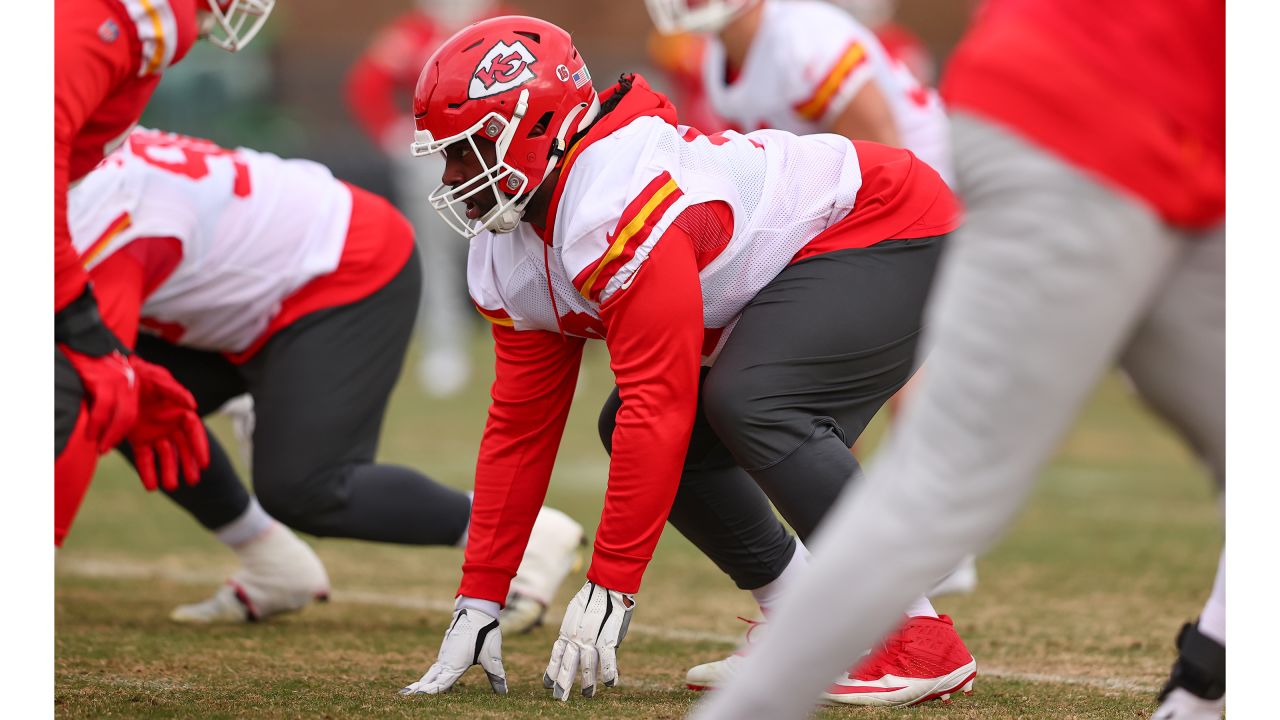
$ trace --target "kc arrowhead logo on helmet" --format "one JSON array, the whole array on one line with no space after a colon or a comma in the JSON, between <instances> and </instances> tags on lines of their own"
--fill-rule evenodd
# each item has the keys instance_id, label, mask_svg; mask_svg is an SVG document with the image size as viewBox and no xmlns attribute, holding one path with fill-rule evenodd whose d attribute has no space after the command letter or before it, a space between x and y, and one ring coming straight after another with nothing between
<instances>
[{"instance_id":1,"label":"kc arrowhead logo on helmet","mask_svg":"<svg viewBox=\"0 0 1280 720\"><path fill-rule=\"evenodd\" d=\"M508 45L505 41L500 41L488 50L478 65L471 79L468 91L468 98L475 99L492 96L519 87L536 77L530 67L538 60L520 40Z\"/></svg>"}]
</instances>

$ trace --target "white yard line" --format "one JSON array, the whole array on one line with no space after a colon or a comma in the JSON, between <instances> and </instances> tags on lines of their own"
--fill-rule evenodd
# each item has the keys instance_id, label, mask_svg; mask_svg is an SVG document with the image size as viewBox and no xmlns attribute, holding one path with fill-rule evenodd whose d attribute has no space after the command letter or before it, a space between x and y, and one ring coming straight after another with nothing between
<instances>
[{"instance_id":1,"label":"white yard line","mask_svg":"<svg viewBox=\"0 0 1280 720\"><path fill-rule=\"evenodd\" d=\"M114 579L155 578L186 584L219 584L226 576L215 572L183 569L159 563L85 558L58 560L57 573L82 577ZM1148 694L1158 692L1159 685L1122 678L1101 678L1024 672L986 665L979 662L980 676L1018 681L1078 686L1104 690ZM336 602L446 613L453 611L452 601L375 591L351 589L333 591L331 598ZM661 627L632 623L629 631L642 635L677 642L703 642L734 646L739 642L740 636L688 629ZM560 621L559 615L548 615L546 622L553 626Z\"/></svg>"}]
</instances>

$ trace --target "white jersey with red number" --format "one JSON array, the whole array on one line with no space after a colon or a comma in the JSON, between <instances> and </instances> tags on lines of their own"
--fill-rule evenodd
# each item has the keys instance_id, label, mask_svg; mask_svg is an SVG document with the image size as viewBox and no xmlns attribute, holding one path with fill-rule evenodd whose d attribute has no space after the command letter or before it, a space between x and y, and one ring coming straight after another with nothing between
<instances>
[{"instance_id":1,"label":"white jersey with red number","mask_svg":"<svg viewBox=\"0 0 1280 720\"><path fill-rule=\"evenodd\" d=\"M164 327L175 335L168 338L185 346L230 353L242 351L263 333L286 297L317 276L333 271L341 259L353 203L350 190L321 165L307 160L290 160L243 148L230 151L204 140L139 128L131 133L128 140L69 193L69 222L74 245L88 269L138 238L176 238L181 246L181 259L168 277L145 298L141 313L144 324Z\"/></svg>"},{"instance_id":2,"label":"white jersey with red number","mask_svg":"<svg viewBox=\"0 0 1280 720\"><path fill-rule=\"evenodd\" d=\"M936 92L920 84L905 64L890 57L873 32L840 8L817 0L766 1L763 19L735 81L727 83L724 46L712 37L704 57L703 79L710 102L717 113L742 129L777 128L800 134L828 132L832 122L867 83L875 82L888 103L903 146L937 170L950 185L952 178L947 116Z\"/></svg>"},{"instance_id":3,"label":"white jersey with red number","mask_svg":"<svg viewBox=\"0 0 1280 720\"><path fill-rule=\"evenodd\" d=\"M508 234L481 233L471 241L468 263L468 287L480 311L492 321L522 330L545 330L583 337L604 337L598 308L629 284L666 228L688 206L713 200L728 203L733 215L733 235L725 247L700 253L700 281L709 343L704 347L709 365L743 307L815 236L850 213L862 181L856 151L848 140L833 133L801 137L769 129L744 135L732 131L709 136L683 126L675 127L656 117L641 117L585 148L572 162L554 221L552 244L548 246L527 223Z\"/></svg>"}]
</instances>

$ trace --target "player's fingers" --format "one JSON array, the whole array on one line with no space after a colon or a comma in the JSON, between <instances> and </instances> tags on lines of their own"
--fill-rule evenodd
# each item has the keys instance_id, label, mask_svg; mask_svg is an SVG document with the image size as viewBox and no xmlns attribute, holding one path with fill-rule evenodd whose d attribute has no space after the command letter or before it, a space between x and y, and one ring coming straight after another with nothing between
<instances>
[{"instance_id":1,"label":"player's fingers","mask_svg":"<svg viewBox=\"0 0 1280 720\"><path fill-rule=\"evenodd\" d=\"M145 489L149 492L157 491L158 485L155 469L155 457L150 445L133 445L135 467Z\"/></svg>"},{"instance_id":2,"label":"player's fingers","mask_svg":"<svg viewBox=\"0 0 1280 720\"><path fill-rule=\"evenodd\" d=\"M500 633L491 633L486 640L477 659L486 674L494 692L500 694L506 694L507 690L506 674L502 662L501 654Z\"/></svg>"},{"instance_id":3,"label":"player's fingers","mask_svg":"<svg viewBox=\"0 0 1280 720\"><path fill-rule=\"evenodd\" d=\"M619 677L616 654L616 648L612 647L604 646L598 648L599 654L599 679L605 687L611 688L615 686Z\"/></svg>"},{"instance_id":4,"label":"player's fingers","mask_svg":"<svg viewBox=\"0 0 1280 720\"><path fill-rule=\"evenodd\" d=\"M577 673L579 656L579 649L576 643L567 641L559 672L555 679L555 684L552 690L553 698L566 702L574 683L574 677Z\"/></svg>"},{"instance_id":5,"label":"player's fingers","mask_svg":"<svg viewBox=\"0 0 1280 720\"><path fill-rule=\"evenodd\" d=\"M555 683L555 679L558 674L566 643L568 642L565 638L561 637L554 643L549 663L543 677L543 684L545 689L552 689Z\"/></svg>"},{"instance_id":6,"label":"player's fingers","mask_svg":"<svg viewBox=\"0 0 1280 720\"><path fill-rule=\"evenodd\" d=\"M210 461L210 450L207 430L202 421L196 414L192 413L186 419L186 435L191 444L194 458L196 462L198 471L207 467Z\"/></svg>"},{"instance_id":7,"label":"player's fingers","mask_svg":"<svg viewBox=\"0 0 1280 720\"><path fill-rule=\"evenodd\" d=\"M582 645L580 649L579 667L581 672L582 682L581 692L584 697L590 698L594 696L596 691L597 670L599 655L597 649L591 645Z\"/></svg>"},{"instance_id":8,"label":"player's fingers","mask_svg":"<svg viewBox=\"0 0 1280 720\"><path fill-rule=\"evenodd\" d=\"M159 439L154 445L161 483L166 491L172 492L178 490L178 480L177 459L172 443L166 439Z\"/></svg>"},{"instance_id":9,"label":"player's fingers","mask_svg":"<svg viewBox=\"0 0 1280 720\"><path fill-rule=\"evenodd\" d=\"M198 460L198 450L192 446L193 439L192 432L193 428L189 424L184 422L184 427L177 432L173 433L172 437L183 477L188 485L195 485L199 480L201 467ZM200 424L197 419L196 424Z\"/></svg>"}]
</instances>

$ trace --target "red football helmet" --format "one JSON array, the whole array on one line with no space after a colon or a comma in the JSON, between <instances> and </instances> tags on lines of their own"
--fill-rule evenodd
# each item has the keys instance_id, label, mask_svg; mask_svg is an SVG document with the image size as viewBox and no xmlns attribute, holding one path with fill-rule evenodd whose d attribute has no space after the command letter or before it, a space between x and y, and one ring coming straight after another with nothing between
<instances>
[{"instance_id":1,"label":"red football helmet","mask_svg":"<svg viewBox=\"0 0 1280 720\"><path fill-rule=\"evenodd\" d=\"M484 169L479 175L453 188L442 184L430 195L430 202L453 228L468 239L485 229L500 233L515 230L533 193L565 154L567 141L596 117L600 103L583 60L566 31L550 23L532 17L504 16L475 23L461 30L436 50L422 71L414 95L416 131L411 153L420 156L441 152L454 143L467 142ZM467 219L464 200L487 189L494 193L496 205L476 221ZM494 164L490 165L475 143L477 135L495 144Z\"/></svg>"}]
</instances>

